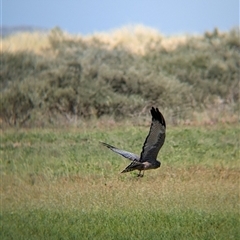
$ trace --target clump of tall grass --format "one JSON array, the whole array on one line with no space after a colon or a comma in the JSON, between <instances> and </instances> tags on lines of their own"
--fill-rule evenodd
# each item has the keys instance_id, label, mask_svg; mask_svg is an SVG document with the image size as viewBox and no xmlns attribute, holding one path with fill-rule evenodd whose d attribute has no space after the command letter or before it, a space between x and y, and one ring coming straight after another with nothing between
<instances>
[{"instance_id":1,"label":"clump of tall grass","mask_svg":"<svg viewBox=\"0 0 240 240\"><path fill-rule=\"evenodd\" d=\"M11 35L1 40L2 42L2 51L6 52L4 51L15 53L21 51L33 51L34 53L42 55L44 53L44 49L49 49L50 45L48 38L48 33L40 32L35 31L37 32L35 32L30 33L24 32Z\"/></svg>"}]
</instances>

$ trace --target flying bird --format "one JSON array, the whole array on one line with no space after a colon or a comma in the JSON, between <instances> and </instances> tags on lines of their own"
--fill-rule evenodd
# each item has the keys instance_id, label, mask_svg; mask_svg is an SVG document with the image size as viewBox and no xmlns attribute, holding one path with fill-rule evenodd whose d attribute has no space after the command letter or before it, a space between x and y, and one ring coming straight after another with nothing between
<instances>
[{"instance_id":1,"label":"flying bird","mask_svg":"<svg viewBox=\"0 0 240 240\"><path fill-rule=\"evenodd\" d=\"M117 148L106 143L102 142L101 143L108 148L126 158L132 162L120 173L130 172L131 171L138 170L139 172L138 177L144 177L144 171L146 170L160 168L161 162L157 158L159 151L163 145L165 140L166 130L166 125L165 120L162 114L158 108L152 107L151 112L152 117L152 121L149 132L143 145L141 154L139 156L133 153L123 150Z\"/></svg>"}]
</instances>

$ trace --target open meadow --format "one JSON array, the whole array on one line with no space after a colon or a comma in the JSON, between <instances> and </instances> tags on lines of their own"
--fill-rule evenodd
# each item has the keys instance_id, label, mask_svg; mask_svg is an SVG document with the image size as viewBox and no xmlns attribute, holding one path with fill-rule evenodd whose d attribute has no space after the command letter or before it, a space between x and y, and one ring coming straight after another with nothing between
<instances>
[{"instance_id":1,"label":"open meadow","mask_svg":"<svg viewBox=\"0 0 240 240\"><path fill-rule=\"evenodd\" d=\"M92 124L91 127L39 129L8 129L2 131L1 146L1 239L212 239L239 239L240 235L239 192L239 128L237 124L221 124L213 126L168 127L166 141L159 155L162 165L159 169L146 171L144 178L137 178L135 172L123 174L120 173L129 162L100 145L98 141L104 141L116 146L139 154L143 143L150 126L133 126L128 123L105 127Z\"/></svg>"}]
</instances>

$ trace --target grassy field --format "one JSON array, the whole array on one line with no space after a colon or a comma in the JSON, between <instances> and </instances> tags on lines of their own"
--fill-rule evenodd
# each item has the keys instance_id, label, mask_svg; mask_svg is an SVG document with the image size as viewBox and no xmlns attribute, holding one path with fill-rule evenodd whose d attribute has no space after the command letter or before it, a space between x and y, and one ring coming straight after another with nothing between
<instances>
[{"instance_id":1,"label":"grassy field","mask_svg":"<svg viewBox=\"0 0 240 240\"><path fill-rule=\"evenodd\" d=\"M83 126L78 128L54 129L8 129L1 132L1 239L212 239L240 239L239 188L239 136L240 132L238 125L219 125L203 127L168 127L166 142L159 155L162 165L160 169L145 172L144 178L137 178L135 172L124 174L119 174L129 162L100 145L98 141L104 141L127 150L139 153L143 142L148 132L148 126L138 126L124 125L105 127L94 124L89 128Z\"/></svg>"}]
</instances>

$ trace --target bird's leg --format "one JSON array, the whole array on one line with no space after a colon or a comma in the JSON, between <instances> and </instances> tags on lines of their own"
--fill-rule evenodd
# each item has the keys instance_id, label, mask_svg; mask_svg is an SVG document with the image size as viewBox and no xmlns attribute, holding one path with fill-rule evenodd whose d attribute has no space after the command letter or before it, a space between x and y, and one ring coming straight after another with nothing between
<instances>
[{"instance_id":1,"label":"bird's leg","mask_svg":"<svg viewBox=\"0 0 240 240\"><path fill-rule=\"evenodd\" d=\"M143 177L144 175L144 170L142 175L141 173L141 170L139 170L139 175L138 173L137 177Z\"/></svg>"}]
</instances>

